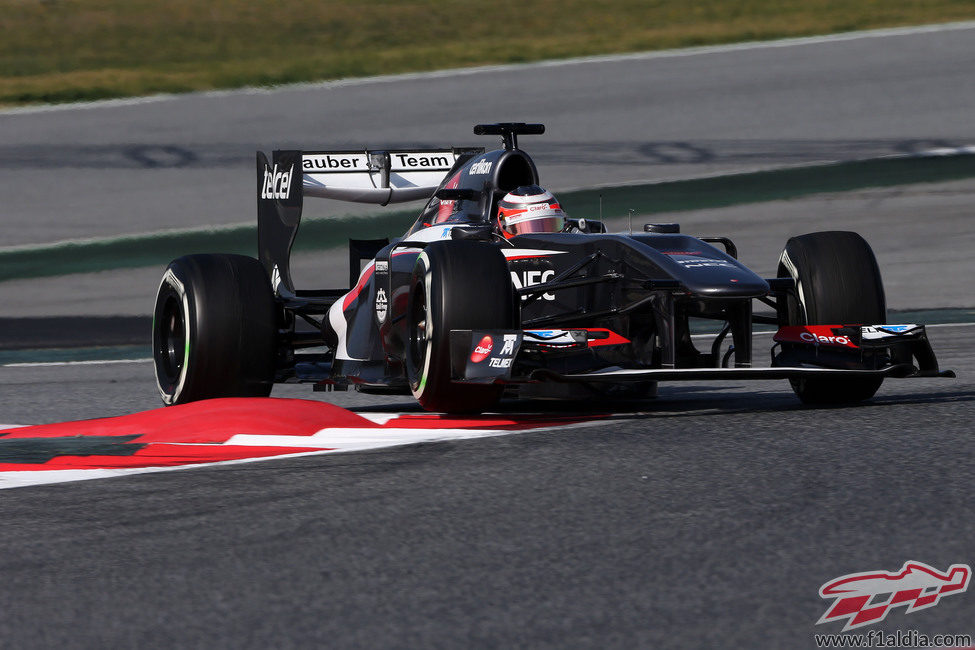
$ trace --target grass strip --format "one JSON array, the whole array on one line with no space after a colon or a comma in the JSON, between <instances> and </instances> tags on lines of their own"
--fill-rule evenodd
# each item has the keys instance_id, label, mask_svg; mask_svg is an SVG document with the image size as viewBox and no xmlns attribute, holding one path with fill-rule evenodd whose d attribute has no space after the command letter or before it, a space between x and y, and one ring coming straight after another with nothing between
<instances>
[{"instance_id":1,"label":"grass strip","mask_svg":"<svg viewBox=\"0 0 975 650\"><path fill-rule=\"evenodd\" d=\"M85 347L56 348L18 349L10 350L0 349L0 366L11 364L86 362L145 359L152 358L152 347L147 343L140 345L132 345ZM151 337L148 333L144 336L147 341Z\"/></svg>"},{"instance_id":2,"label":"grass strip","mask_svg":"<svg viewBox=\"0 0 975 650\"><path fill-rule=\"evenodd\" d=\"M280 84L492 64L516 63L588 55L621 53L975 19L975 5L969 0L734 0L603 0L536 0L528 5L520 0L492 0L488 5L460 0L330 0L323 2L285 3L269 0L49 0L0 0L0 105L64 102L161 93Z\"/></svg>"},{"instance_id":3,"label":"grass strip","mask_svg":"<svg viewBox=\"0 0 975 650\"><path fill-rule=\"evenodd\" d=\"M931 182L943 182L975 177L975 154L964 153L944 156L898 156L778 169L685 180L564 193L559 193L560 201L572 216L594 216L599 213L599 196L603 196L603 214L607 216L625 216L633 208L635 216L726 207L735 205L792 199L810 195Z\"/></svg>"},{"instance_id":4,"label":"grass strip","mask_svg":"<svg viewBox=\"0 0 975 650\"><path fill-rule=\"evenodd\" d=\"M797 198L810 195L929 182L940 182L975 177L975 153L945 156L915 157L894 157L753 172L695 179L559 192L560 201L571 216L595 218L599 213L600 195L604 217L624 216L632 208L638 217L660 214ZM147 266L163 266L176 257L192 253L215 252L255 255L257 249L256 223L251 225L205 231L197 230L122 237L102 240L71 242L37 247L0 250L0 281ZM296 242L295 251L313 251L345 246L349 238L369 238L396 235L405 231L416 219L417 211L396 210L371 216L332 218L304 218Z\"/></svg>"}]
</instances>

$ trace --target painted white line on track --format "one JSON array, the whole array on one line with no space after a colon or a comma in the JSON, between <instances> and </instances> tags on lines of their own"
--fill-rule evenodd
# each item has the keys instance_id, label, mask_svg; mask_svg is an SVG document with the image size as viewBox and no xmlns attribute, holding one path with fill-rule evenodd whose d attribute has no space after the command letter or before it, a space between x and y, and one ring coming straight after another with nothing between
<instances>
[{"instance_id":1,"label":"painted white line on track","mask_svg":"<svg viewBox=\"0 0 975 650\"><path fill-rule=\"evenodd\" d=\"M22 244L0 247L0 254L4 254L35 251L41 249L69 248L88 245L102 245L129 241L137 243L147 239L198 234L214 234L256 227L255 221L241 221L227 224L202 225L186 228L175 228L158 230L139 233L132 233L110 237L88 237L60 240L51 242ZM362 215L341 215L327 219L357 218ZM313 220L324 219L312 217Z\"/></svg>"},{"instance_id":2,"label":"painted white line on track","mask_svg":"<svg viewBox=\"0 0 975 650\"><path fill-rule=\"evenodd\" d=\"M52 484L85 480L110 478L138 474L163 472L203 467L210 467L220 465L231 465L275 459L291 458L329 453L325 450L292 454L285 454L266 458L262 457L171 467L117 468L66 470L48 470L32 471L0 472L0 490L4 489Z\"/></svg>"},{"instance_id":3,"label":"painted white line on track","mask_svg":"<svg viewBox=\"0 0 975 650\"><path fill-rule=\"evenodd\" d=\"M310 82L273 86L208 91L180 94L160 94L143 97L113 99L84 102L21 107L0 109L0 116L76 110L137 106L188 97L214 98L241 95L255 95L294 91L321 90L354 86L469 76L478 74L568 66L593 63L610 63L730 53L753 50L833 43L875 38L884 38L975 29L975 21L961 21L947 23L846 32L825 35L685 48L547 60L532 63L491 65L414 73L343 79L320 82Z\"/></svg>"},{"instance_id":4,"label":"painted white line on track","mask_svg":"<svg viewBox=\"0 0 975 650\"><path fill-rule=\"evenodd\" d=\"M152 362L153 358L141 358L139 359L116 359L94 360L68 361L34 362L19 362L4 364L0 365L0 367L9 368L51 367L86 365L105 365L118 364L147 363Z\"/></svg>"},{"instance_id":5,"label":"painted white line on track","mask_svg":"<svg viewBox=\"0 0 975 650\"><path fill-rule=\"evenodd\" d=\"M401 416L401 413L355 413L359 416L381 426L385 426L388 422Z\"/></svg>"},{"instance_id":6,"label":"painted white line on track","mask_svg":"<svg viewBox=\"0 0 975 650\"><path fill-rule=\"evenodd\" d=\"M333 451L356 451L423 442L430 442L490 437L514 433L510 430L446 428L442 429L434 429L385 427L377 429L349 428L325 428L310 436L302 436L298 443L295 436L279 435L238 434L227 440L226 445L285 447L303 446L312 448L317 447L327 448ZM537 428L531 431L542 430Z\"/></svg>"}]
</instances>

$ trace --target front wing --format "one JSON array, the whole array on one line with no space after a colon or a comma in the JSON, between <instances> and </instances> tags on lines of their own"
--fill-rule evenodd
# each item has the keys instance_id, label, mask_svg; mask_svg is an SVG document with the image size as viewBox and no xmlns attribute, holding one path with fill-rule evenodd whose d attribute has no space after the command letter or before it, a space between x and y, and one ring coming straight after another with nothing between
<instances>
[{"instance_id":1,"label":"front wing","mask_svg":"<svg viewBox=\"0 0 975 650\"><path fill-rule=\"evenodd\" d=\"M602 367L566 372L545 366L545 359L601 345L627 345L627 340L608 330L577 329L555 330L456 330L451 332L451 368L453 381L465 383L520 383L542 381L573 383L618 383L656 381L786 379L816 378L825 379L852 379L930 377L955 377L953 370L940 370L923 325L845 326L840 325L796 326L783 327L774 335L772 367Z\"/></svg>"}]
</instances>

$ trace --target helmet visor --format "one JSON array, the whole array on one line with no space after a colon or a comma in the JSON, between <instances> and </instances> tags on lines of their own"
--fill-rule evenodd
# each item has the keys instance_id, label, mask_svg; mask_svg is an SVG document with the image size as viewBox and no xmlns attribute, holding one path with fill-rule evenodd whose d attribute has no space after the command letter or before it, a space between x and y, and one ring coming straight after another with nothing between
<instances>
[{"instance_id":1,"label":"helmet visor","mask_svg":"<svg viewBox=\"0 0 975 650\"><path fill-rule=\"evenodd\" d=\"M535 233L551 233L563 231L565 224L565 216L560 208L546 206L547 209L537 209L519 210L512 214L505 215L504 227L510 234L517 235Z\"/></svg>"}]
</instances>

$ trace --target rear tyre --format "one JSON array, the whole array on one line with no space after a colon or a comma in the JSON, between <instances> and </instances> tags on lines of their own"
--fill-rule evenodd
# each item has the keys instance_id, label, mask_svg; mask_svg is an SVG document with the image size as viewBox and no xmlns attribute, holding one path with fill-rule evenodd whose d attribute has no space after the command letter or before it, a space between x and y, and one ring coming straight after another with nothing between
<instances>
[{"instance_id":1,"label":"rear tyre","mask_svg":"<svg viewBox=\"0 0 975 650\"><path fill-rule=\"evenodd\" d=\"M444 412L481 412L494 406L501 398L503 386L453 383L451 379L449 332L453 330L472 330L513 329L518 327L516 303L509 272L504 257L496 247L484 243L461 241L443 241L429 244L418 258L412 274L408 304L409 341L406 356L407 374L413 395L425 410Z\"/></svg>"},{"instance_id":2,"label":"rear tyre","mask_svg":"<svg viewBox=\"0 0 975 650\"><path fill-rule=\"evenodd\" d=\"M844 231L825 231L790 238L780 258L778 277L791 277L796 281L798 300L790 299L780 318L781 325L854 324L886 324L886 302L880 271L871 248L858 233ZM808 404L837 404L858 402L871 398L880 387L883 379L799 379L790 380L794 391L801 401Z\"/></svg>"},{"instance_id":3,"label":"rear tyre","mask_svg":"<svg viewBox=\"0 0 975 650\"><path fill-rule=\"evenodd\" d=\"M269 280L263 266L255 259L239 255L201 254L182 257L170 263L159 286L154 310L152 339L157 386L164 403L170 405L217 397L267 397L273 385L276 335L276 308Z\"/></svg>"}]
</instances>

